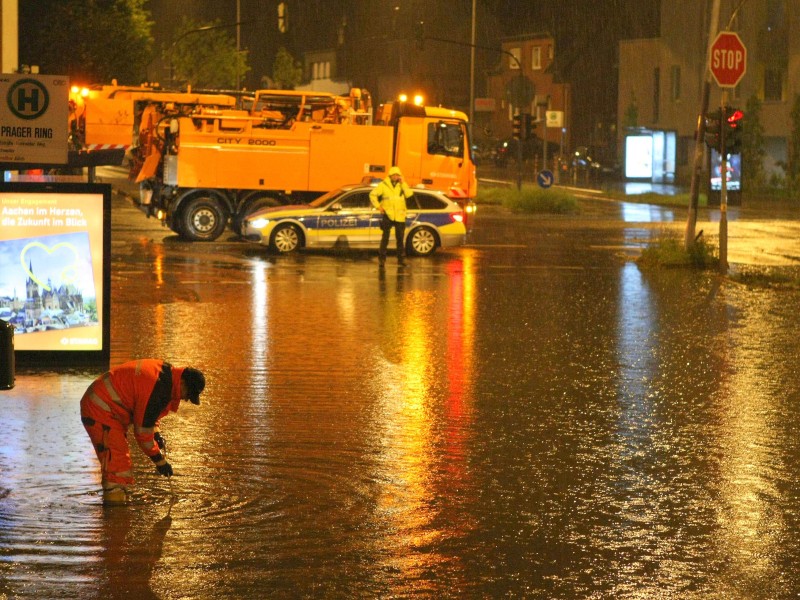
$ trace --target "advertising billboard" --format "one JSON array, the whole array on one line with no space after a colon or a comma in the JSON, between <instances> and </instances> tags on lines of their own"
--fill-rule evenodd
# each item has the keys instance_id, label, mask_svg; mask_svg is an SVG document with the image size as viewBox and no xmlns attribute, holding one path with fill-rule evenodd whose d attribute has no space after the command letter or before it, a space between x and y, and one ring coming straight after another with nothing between
<instances>
[{"instance_id":1,"label":"advertising billboard","mask_svg":"<svg viewBox=\"0 0 800 600\"><path fill-rule=\"evenodd\" d=\"M106 184L52 183L11 183L2 186L0 196L0 318L13 325L15 352L18 364L45 362L52 364L83 362L108 362L110 322L110 210L111 188Z\"/></svg>"},{"instance_id":2,"label":"advertising billboard","mask_svg":"<svg viewBox=\"0 0 800 600\"><path fill-rule=\"evenodd\" d=\"M635 179L643 178L652 179L653 175L653 138L651 134L645 135L628 135L625 139L625 177Z\"/></svg>"},{"instance_id":3,"label":"advertising billboard","mask_svg":"<svg viewBox=\"0 0 800 600\"><path fill-rule=\"evenodd\" d=\"M741 196L742 182L741 154L729 154L726 163L726 204L738 207L742 202ZM709 149L708 159L709 171L709 179L708 202L709 206L720 206L721 202L722 166L721 155L714 149Z\"/></svg>"},{"instance_id":4,"label":"advertising billboard","mask_svg":"<svg viewBox=\"0 0 800 600\"><path fill-rule=\"evenodd\" d=\"M737 191L741 190L741 154L730 154L726 163L726 187L727 191ZM710 182L710 189L717 192L721 191L722 176L721 178L722 165L721 154L714 149L710 149L711 157Z\"/></svg>"}]
</instances>

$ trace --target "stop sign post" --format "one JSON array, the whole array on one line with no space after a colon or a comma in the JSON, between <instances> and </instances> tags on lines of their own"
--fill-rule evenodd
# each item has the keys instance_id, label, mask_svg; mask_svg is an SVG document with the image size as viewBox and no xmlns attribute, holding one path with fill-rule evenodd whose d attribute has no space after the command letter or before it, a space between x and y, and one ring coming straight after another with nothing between
<instances>
[{"instance_id":1,"label":"stop sign post","mask_svg":"<svg viewBox=\"0 0 800 600\"><path fill-rule=\"evenodd\" d=\"M736 33L725 31L718 34L711 47L709 67L718 85L723 89L720 113L724 117L726 113L725 108L727 92L727 88L736 87L746 71L747 53L746 48ZM720 201L719 263L721 273L726 274L728 268L727 253L727 158L725 148L725 123L721 123L721 161L720 176L721 180Z\"/></svg>"},{"instance_id":2,"label":"stop sign post","mask_svg":"<svg viewBox=\"0 0 800 600\"><path fill-rule=\"evenodd\" d=\"M739 36L734 32L723 31L718 34L711 47L710 60L710 69L715 79L720 87L736 87L746 71L747 51Z\"/></svg>"}]
</instances>

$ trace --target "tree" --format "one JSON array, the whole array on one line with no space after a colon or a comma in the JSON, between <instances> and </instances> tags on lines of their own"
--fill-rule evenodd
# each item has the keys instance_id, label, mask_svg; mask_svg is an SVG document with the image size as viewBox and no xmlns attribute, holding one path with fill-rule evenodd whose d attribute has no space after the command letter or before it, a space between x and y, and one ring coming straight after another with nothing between
<instances>
[{"instance_id":1,"label":"tree","mask_svg":"<svg viewBox=\"0 0 800 600\"><path fill-rule=\"evenodd\" d=\"M272 78L276 86L282 89L294 89L302 80L302 67L283 46L278 51L273 66L273 74Z\"/></svg>"},{"instance_id":2,"label":"tree","mask_svg":"<svg viewBox=\"0 0 800 600\"><path fill-rule=\"evenodd\" d=\"M137 84L142 82L152 52L153 40L151 33L153 23L150 19L150 12L144 8L148 0L38 0L38 2L19 2L20 50L20 63L38 65L41 73L69 76L73 80L84 83L107 83L116 78L120 84Z\"/></svg>"},{"instance_id":3,"label":"tree","mask_svg":"<svg viewBox=\"0 0 800 600\"><path fill-rule=\"evenodd\" d=\"M172 83L187 84L201 88L234 88L249 70L245 54L237 52L235 38L231 30L232 25L222 25L218 20L209 24L201 25L185 17L175 33L175 41L164 53L164 60L170 67Z\"/></svg>"},{"instance_id":4,"label":"tree","mask_svg":"<svg viewBox=\"0 0 800 600\"><path fill-rule=\"evenodd\" d=\"M637 100L634 92L631 92L631 99L625 110L624 115L623 125L628 128L634 128L638 126L639 113Z\"/></svg>"},{"instance_id":5,"label":"tree","mask_svg":"<svg viewBox=\"0 0 800 600\"><path fill-rule=\"evenodd\" d=\"M789 195L793 196L800 185L800 95L795 95L793 106L790 115L792 128L790 134L787 162L785 167L786 171L786 184Z\"/></svg>"},{"instance_id":6,"label":"tree","mask_svg":"<svg viewBox=\"0 0 800 600\"><path fill-rule=\"evenodd\" d=\"M755 191L763 189L767 186L766 174L763 163L766 155L764 135L764 128L760 121L761 103L757 96L753 95L747 101L742 122L742 149L741 153L742 163L742 182L744 191Z\"/></svg>"}]
</instances>

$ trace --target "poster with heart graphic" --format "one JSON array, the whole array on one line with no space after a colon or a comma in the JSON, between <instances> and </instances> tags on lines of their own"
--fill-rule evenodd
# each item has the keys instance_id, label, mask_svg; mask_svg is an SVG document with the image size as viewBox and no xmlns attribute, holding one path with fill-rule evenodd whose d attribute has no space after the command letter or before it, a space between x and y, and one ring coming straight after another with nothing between
<instances>
[{"instance_id":1,"label":"poster with heart graphic","mask_svg":"<svg viewBox=\"0 0 800 600\"><path fill-rule=\"evenodd\" d=\"M61 184L41 186L34 184L13 184L10 191L0 193L0 318L13 325L16 351L48 352L106 351L107 289L108 216L104 213L110 210L110 190L103 189L98 193L85 193L94 186L86 184Z\"/></svg>"}]
</instances>

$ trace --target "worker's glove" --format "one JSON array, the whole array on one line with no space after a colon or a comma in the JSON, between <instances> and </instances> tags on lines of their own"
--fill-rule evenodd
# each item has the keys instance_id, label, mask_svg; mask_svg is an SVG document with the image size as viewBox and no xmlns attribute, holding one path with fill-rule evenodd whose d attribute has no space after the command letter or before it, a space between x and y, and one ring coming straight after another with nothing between
<instances>
[{"instance_id":1,"label":"worker's glove","mask_svg":"<svg viewBox=\"0 0 800 600\"><path fill-rule=\"evenodd\" d=\"M160 433L161 432L155 432L154 435L154 439L158 446L160 450L165 450L166 445L166 441Z\"/></svg>"},{"instance_id":2,"label":"worker's glove","mask_svg":"<svg viewBox=\"0 0 800 600\"><path fill-rule=\"evenodd\" d=\"M167 462L162 465L156 465L157 470L162 476L169 477L173 476L173 469L170 463Z\"/></svg>"}]
</instances>

